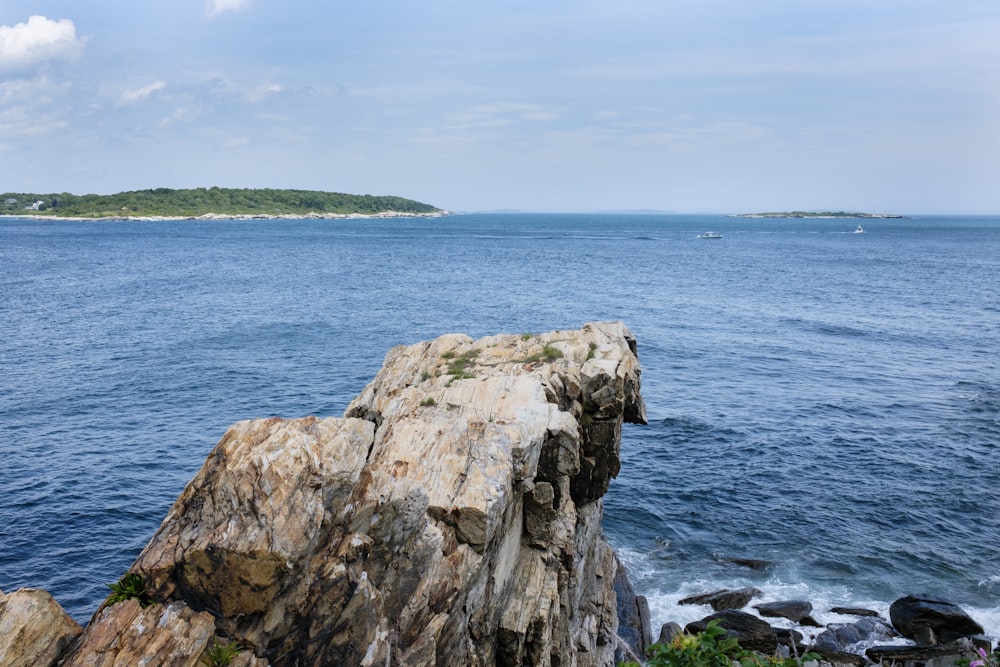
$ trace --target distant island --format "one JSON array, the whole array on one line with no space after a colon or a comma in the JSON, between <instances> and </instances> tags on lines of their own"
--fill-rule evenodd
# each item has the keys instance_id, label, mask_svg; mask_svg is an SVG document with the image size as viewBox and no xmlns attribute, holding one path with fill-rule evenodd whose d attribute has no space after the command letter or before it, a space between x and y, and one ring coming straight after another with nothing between
<instances>
[{"instance_id":1,"label":"distant island","mask_svg":"<svg viewBox=\"0 0 1000 667\"><path fill-rule=\"evenodd\" d=\"M213 187L209 188L179 189L161 188L123 192L111 195L76 195L68 193L0 193L0 215L67 218L108 219L162 219L187 218L216 219L377 217L444 215L448 212L427 204L395 196L356 195L321 191L280 189L239 189Z\"/></svg>"},{"instance_id":2,"label":"distant island","mask_svg":"<svg viewBox=\"0 0 1000 667\"><path fill-rule=\"evenodd\" d=\"M775 212L735 214L729 217L754 218L853 218L876 219L903 219L908 216L889 214L877 214L856 212L834 211L792 211L790 212Z\"/></svg>"}]
</instances>

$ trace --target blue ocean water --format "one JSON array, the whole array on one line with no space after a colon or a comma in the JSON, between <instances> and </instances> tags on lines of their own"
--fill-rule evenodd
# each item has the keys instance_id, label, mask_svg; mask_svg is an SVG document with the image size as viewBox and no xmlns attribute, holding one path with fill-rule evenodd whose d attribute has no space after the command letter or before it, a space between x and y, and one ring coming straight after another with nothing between
<instances>
[{"instance_id":1,"label":"blue ocean water","mask_svg":"<svg viewBox=\"0 0 1000 667\"><path fill-rule=\"evenodd\" d=\"M742 219L719 216L483 214L423 220L100 222L0 220L0 588L45 587L83 623L154 533L168 508L231 422L265 416L338 415L376 372L389 348L457 331L474 336L574 328L593 320L624 320L638 340L649 426L627 426L623 436L623 469L606 499L606 531L652 604L655 623L691 620L704 610L675 605L679 596L732 585L757 585L769 599L810 598L821 621L831 603L886 607L897 597L918 591L942 595L963 606L1000 637L1000 463L1000 218L924 217L865 221L865 234L854 234L855 221ZM774 567L758 572L730 563L730 557L770 560ZM708 228L722 233L722 240L697 240Z\"/></svg>"}]
</instances>

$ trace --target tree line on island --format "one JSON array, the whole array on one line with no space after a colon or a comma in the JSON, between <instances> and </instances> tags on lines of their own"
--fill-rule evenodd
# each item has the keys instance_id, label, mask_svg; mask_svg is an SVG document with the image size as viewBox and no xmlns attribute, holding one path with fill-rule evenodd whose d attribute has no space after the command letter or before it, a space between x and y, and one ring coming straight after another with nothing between
<instances>
[{"instance_id":1,"label":"tree line on island","mask_svg":"<svg viewBox=\"0 0 1000 667\"><path fill-rule=\"evenodd\" d=\"M391 211L407 214L424 214L441 212L435 206L395 196L358 195L321 191L282 189L241 189L212 187L208 188L180 189L160 188L123 192L110 195L55 193L0 193L0 215L51 215L55 217L132 217L139 216L194 217L211 213L222 215L255 215L270 216L318 214L352 214L369 215Z\"/></svg>"}]
</instances>

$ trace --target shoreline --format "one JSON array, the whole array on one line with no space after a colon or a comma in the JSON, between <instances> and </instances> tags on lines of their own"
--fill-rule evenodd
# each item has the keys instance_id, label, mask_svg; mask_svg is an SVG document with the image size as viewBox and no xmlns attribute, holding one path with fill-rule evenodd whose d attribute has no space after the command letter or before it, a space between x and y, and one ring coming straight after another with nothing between
<instances>
[{"instance_id":1,"label":"shoreline","mask_svg":"<svg viewBox=\"0 0 1000 667\"><path fill-rule=\"evenodd\" d=\"M195 216L133 216L123 215L92 217L28 214L1 214L0 218L17 218L37 220L96 221L145 222L176 221L220 221L243 220L321 220L400 218L434 218L452 215L451 211L438 211L426 213L410 213L389 210L376 213L320 213L312 212L304 214L230 214L208 213Z\"/></svg>"}]
</instances>

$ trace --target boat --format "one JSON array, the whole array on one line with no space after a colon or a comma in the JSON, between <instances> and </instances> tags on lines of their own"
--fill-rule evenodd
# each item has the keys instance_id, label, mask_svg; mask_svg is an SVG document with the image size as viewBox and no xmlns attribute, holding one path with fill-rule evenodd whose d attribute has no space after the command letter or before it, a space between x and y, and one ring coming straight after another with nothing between
<instances>
[{"instance_id":1,"label":"boat","mask_svg":"<svg viewBox=\"0 0 1000 667\"><path fill-rule=\"evenodd\" d=\"M863 227L859 224L854 231L854 233L864 233L864 231Z\"/></svg>"},{"instance_id":2,"label":"boat","mask_svg":"<svg viewBox=\"0 0 1000 667\"><path fill-rule=\"evenodd\" d=\"M703 234L699 234L696 238L703 239L721 239L722 235L716 232L708 231Z\"/></svg>"}]
</instances>

